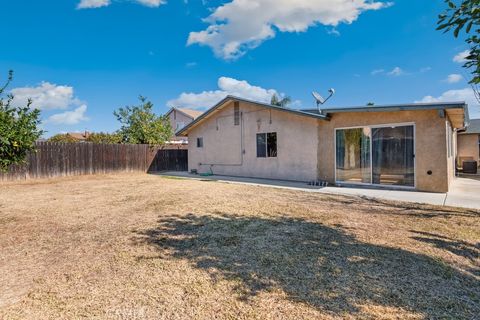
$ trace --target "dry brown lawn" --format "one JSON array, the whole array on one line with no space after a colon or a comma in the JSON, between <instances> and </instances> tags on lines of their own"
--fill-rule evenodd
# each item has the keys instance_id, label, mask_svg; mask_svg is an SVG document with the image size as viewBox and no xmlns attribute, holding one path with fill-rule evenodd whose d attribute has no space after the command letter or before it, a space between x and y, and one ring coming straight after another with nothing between
<instances>
[{"instance_id":1,"label":"dry brown lawn","mask_svg":"<svg viewBox=\"0 0 480 320\"><path fill-rule=\"evenodd\" d=\"M469 210L370 201L354 197L331 196L305 192L213 182L185 180L138 174L84 177L0 184L0 318L9 319L346 319L480 319L480 213Z\"/></svg>"}]
</instances>

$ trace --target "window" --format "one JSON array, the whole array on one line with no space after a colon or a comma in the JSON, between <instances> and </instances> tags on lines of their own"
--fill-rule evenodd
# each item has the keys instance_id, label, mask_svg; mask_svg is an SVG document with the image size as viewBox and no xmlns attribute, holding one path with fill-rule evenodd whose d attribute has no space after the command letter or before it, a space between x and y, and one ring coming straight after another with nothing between
<instances>
[{"instance_id":1,"label":"window","mask_svg":"<svg viewBox=\"0 0 480 320\"><path fill-rule=\"evenodd\" d=\"M277 135L274 131L274 133L267 133L267 156L270 157L277 157Z\"/></svg>"},{"instance_id":2,"label":"window","mask_svg":"<svg viewBox=\"0 0 480 320\"><path fill-rule=\"evenodd\" d=\"M203 137L198 137L197 140L197 148L203 148Z\"/></svg>"},{"instance_id":3,"label":"window","mask_svg":"<svg viewBox=\"0 0 480 320\"><path fill-rule=\"evenodd\" d=\"M256 138L257 142L257 157L266 157L266 134L264 133L259 133L261 134L257 134Z\"/></svg>"},{"instance_id":4,"label":"window","mask_svg":"<svg viewBox=\"0 0 480 320\"><path fill-rule=\"evenodd\" d=\"M257 157L259 158L272 157L277 157L277 135L276 131L271 133L260 133L256 135L257 149Z\"/></svg>"},{"instance_id":5,"label":"window","mask_svg":"<svg viewBox=\"0 0 480 320\"><path fill-rule=\"evenodd\" d=\"M240 123L240 113L239 102L234 102L234 125L239 125Z\"/></svg>"}]
</instances>

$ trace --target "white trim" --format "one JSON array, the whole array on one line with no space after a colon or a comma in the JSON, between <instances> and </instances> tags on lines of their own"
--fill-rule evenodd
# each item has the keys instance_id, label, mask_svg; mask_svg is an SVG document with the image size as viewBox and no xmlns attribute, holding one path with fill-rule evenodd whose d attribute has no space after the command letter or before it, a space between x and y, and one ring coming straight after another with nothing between
<instances>
[{"instance_id":1,"label":"white trim","mask_svg":"<svg viewBox=\"0 0 480 320\"><path fill-rule=\"evenodd\" d=\"M353 126L349 127L342 127L334 128L334 177L336 185L352 185L382 187L382 188L401 189L412 190L416 189L417 185L417 177L416 136L416 126L415 122L405 122L401 123L390 123L374 125ZM372 130L374 128L403 127L405 126L413 126L413 135L414 177L414 186L395 186L379 184L373 184L373 169ZM336 145L337 131L339 130L358 129L361 128L370 128L370 177L371 175L370 183L357 182L353 182L337 181L337 152Z\"/></svg>"}]
</instances>

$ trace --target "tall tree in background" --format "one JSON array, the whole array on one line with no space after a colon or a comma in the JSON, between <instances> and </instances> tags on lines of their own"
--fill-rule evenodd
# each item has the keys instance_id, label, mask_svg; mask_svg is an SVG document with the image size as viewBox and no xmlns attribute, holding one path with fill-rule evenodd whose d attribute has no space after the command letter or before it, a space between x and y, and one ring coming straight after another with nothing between
<instances>
[{"instance_id":1,"label":"tall tree in background","mask_svg":"<svg viewBox=\"0 0 480 320\"><path fill-rule=\"evenodd\" d=\"M115 144L123 142L122 141L122 136L121 134L117 132L111 133L101 132L97 132L99 133L90 133L85 141L89 142L96 143L111 144Z\"/></svg>"},{"instance_id":2,"label":"tall tree in background","mask_svg":"<svg viewBox=\"0 0 480 320\"><path fill-rule=\"evenodd\" d=\"M35 148L34 142L44 133L38 127L40 123L40 111L37 109L30 109L32 102L30 99L25 107L15 107L11 105L14 99L13 95L9 94L4 98L4 93L13 79L13 71L10 70L6 84L0 88L0 171L6 171L12 165L25 163L26 155Z\"/></svg>"},{"instance_id":3,"label":"tall tree in background","mask_svg":"<svg viewBox=\"0 0 480 320\"><path fill-rule=\"evenodd\" d=\"M464 31L467 36L466 41L470 48L469 54L466 58L466 63L464 64L464 68L471 69L472 78L469 82L474 90L476 98L480 103L480 92L479 88L480 80L480 66L479 62L480 52L480 40L479 36L480 30L480 0L463 0L458 4L451 0L445 0L448 6L445 12L439 15L439 18L437 30L444 30L445 33L453 30L453 34L455 38L458 38L460 32Z\"/></svg>"},{"instance_id":4,"label":"tall tree in background","mask_svg":"<svg viewBox=\"0 0 480 320\"><path fill-rule=\"evenodd\" d=\"M271 105L279 106L280 107L284 108L288 106L291 102L291 98L287 96L281 99L275 94L274 93L271 99Z\"/></svg>"},{"instance_id":5,"label":"tall tree in background","mask_svg":"<svg viewBox=\"0 0 480 320\"><path fill-rule=\"evenodd\" d=\"M49 138L48 137L48 142L65 143L77 143L78 141L78 140L68 134L56 134Z\"/></svg>"},{"instance_id":6,"label":"tall tree in background","mask_svg":"<svg viewBox=\"0 0 480 320\"><path fill-rule=\"evenodd\" d=\"M122 125L118 132L122 138L122 142L126 143L159 145L163 144L170 139L173 133L168 117L155 115L153 111L153 104L141 95L139 98L141 103L137 106L126 106L115 111L114 114Z\"/></svg>"}]
</instances>

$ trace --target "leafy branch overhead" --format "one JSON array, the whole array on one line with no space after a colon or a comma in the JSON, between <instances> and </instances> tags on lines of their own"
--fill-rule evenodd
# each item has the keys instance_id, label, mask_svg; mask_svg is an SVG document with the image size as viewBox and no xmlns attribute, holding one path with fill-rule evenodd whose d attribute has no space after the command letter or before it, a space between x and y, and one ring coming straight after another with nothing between
<instances>
[{"instance_id":1,"label":"leafy branch overhead","mask_svg":"<svg viewBox=\"0 0 480 320\"><path fill-rule=\"evenodd\" d=\"M128 106L117 109L114 113L117 119L122 125L118 132L121 137L123 143L160 145L169 140L173 133L170 123L167 117L163 116L157 116L153 111L153 104L144 97L140 96L139 99L141 103L137 106Z\"/></svg>"},{"instance_id":2,"label":"leafy branch overhead","mask_svg":"<svg viewBox=\"0 0 480 320\"><path fill-rule=\"evenodd\" d=\"M437 30L442 30L445 32L453 31L454 38L458 38L462 30L466 35L467 37L465 41L470 47L469 55L466 58L465 68L472 69L472 78L470 81L475 90L480 83L480 66L479 62L480 52L480 40L479 36L480 16L480 0L464 0L459 4L451 0L446 0L448 7L445 12L439 15L438 25ZM477 98L479 98L478 94L479 90L476 90Z\"/></svg>"},{"instance_id":3,"label":"leafy branch overhead","mask_svg":"<svg viewBox=\"0 0 480 320\"><path fill-rule=\"evenodd\" d=\"M20 107L14 107L12 104L14 97L11 93L4 97L4 93L13 79L13 71L10 71L6 82L4 86L0 87L0 171L6 171L12 165L23 164L29 151L36 149L34 143L44 132L38 128L40 121L40 111L37 109L31 109L32 100L28 101L26 106Z\"/></svg>"},{"instance_id":4,"label":"leafy branch overhead","mask_svg":"<svg viewBox=\"0 0 480 320\"><path fill-rule=\"evenodd\" d=\"M291 102L291 98L287 96L280 99L276 94L273 94L271 98L271 105L278 106L284 108L286 108Z\"/></svg>"}]
</instances>

